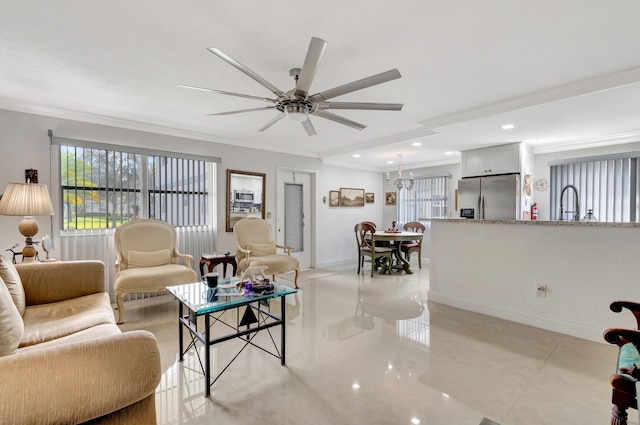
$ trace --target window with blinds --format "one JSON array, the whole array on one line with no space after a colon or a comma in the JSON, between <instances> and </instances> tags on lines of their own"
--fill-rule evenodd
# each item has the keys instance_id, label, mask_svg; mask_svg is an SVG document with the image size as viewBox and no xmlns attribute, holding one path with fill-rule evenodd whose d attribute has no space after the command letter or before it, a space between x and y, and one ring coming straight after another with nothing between
<instances>
[{"instance_id":1,"label":"window with blinds","mask_svg":"<svg viewBox=\"0 0 640 425\"><path fill-rule=\"evenodd\" d=\"M448 217L449 211L449 196L451 175L444 175L442 176L428 177L415 179L414 187L410 190L402 189L398 192L397 203L397 220L399 224L415 221L419 221L420 218L444 218Z\"/></svg>"},{"instance_id":2,"label":"window with blinds","mask_svg":"<svg viewBox=\"0 0 640 425\"><path fill-rule=\"evenodd\" d=\"M636 222L638 217L638 181L637 164L640 152L627 153L556 161L550 163L550 220L572 220L577 213L580 220L584 220L590 210L598 221L609 222ZM563 212L561 217L560 211L561 206ZM577 192L577 205L576 200L575 192ZM567 185L574 185L575 189Z\"/></svg>"},{"instance_id":3,"label":"window with blinds","mask_svg":"<svg viewBox=\"0 0 640 425\"><path fill-rule=\"evenodd\" d=\"M60 145L61 197L62 230L74 229L81 230L115 228L120 224L134 218L157 218L178 226L200 226L208 224L209 182L209 163L204 160L173 157L148 153L130 152L82 146Z\"/></svg>"}]
</instances>

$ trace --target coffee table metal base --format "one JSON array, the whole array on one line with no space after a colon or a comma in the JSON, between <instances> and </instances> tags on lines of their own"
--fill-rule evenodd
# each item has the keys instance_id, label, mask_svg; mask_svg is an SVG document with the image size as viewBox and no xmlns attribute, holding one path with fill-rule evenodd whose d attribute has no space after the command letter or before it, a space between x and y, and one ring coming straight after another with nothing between
<instances>
[{"instance_id":1,"label":"coffee table metal base","mask_svg":"<svg viewBox=\"0 0 640 425\"><path fill-rule=\"evenodd\" d=\"M198 329L197 316L193 314L184 314L183 302L179 302L179 361L183 361L185 354L193 348L199 360L201 368L205 377L205 397L210 396L211 387L237 358L247 346L251 345L281 360L281 365L285 366L285 338L286 334L285 317L286 305L284 297L280 297L281 311L279 317L263 307L269 307L270 300L262 300L239 306L234 306L224 310L204 314L204 333ZM211 381L210 350L211 346L236 338L244 340L244 345L216 376ZM261 331L268 331L273 348L268 349L253 342L254 337ZM211 340L211 327L217 324L227 326L235 331ZM225 312L232 309L237 309L237 319L235 325L223 321L222 317ZM281 326L281 339L279 350L270 329L276 326ZM198 340L205 347L204 354L204 365L196 348ZM191 340L185 349L184 345L184 329L188 330ZM240 310L245 308L245 313L241 317ZM244 318L252 317L249 311L253 314L254 320Z\"/></svg>"}]
</instances>

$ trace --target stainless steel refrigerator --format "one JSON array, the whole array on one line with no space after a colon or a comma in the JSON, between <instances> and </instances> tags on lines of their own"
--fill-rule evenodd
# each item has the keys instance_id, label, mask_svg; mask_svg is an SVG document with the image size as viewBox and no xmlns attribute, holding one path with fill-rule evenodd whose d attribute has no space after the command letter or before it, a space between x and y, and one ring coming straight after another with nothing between
<instances>
[{"instance_id":1,"label":"stainless steel refrigerator","mask_svg":"<svg viewBox=\"0 0 640 425\"><path fill-rule=\"evenodd\" d=\"M460 211L460 216L464 218L485 219L507 219L516 220L521 218L520 179L519 173L506 175L466 178L458 181L458 204Z\"/></svg>"}]
</instances>

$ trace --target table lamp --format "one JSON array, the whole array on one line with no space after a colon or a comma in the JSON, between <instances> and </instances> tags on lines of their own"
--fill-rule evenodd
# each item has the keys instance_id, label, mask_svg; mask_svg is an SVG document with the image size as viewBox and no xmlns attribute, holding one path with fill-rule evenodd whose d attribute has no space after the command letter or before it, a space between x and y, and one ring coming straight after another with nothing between
<instances>
[{"instance_id":1,"label":"table lamp","mask_svg":"<svg viewBox=\"0 0 640 425\"><path fill-rule=\"evenodd\" d=\"M9 183L0 201L0 215L17 216L25 216L19 225L19 231L26 238L25 245L22 252L23 258L23 262L34 262L37 251L33 245L32 237L38 233L39 229L39 225L33 216L54 215L54 211L46 185L30 183Z\"/></svg>"}]
</instances>

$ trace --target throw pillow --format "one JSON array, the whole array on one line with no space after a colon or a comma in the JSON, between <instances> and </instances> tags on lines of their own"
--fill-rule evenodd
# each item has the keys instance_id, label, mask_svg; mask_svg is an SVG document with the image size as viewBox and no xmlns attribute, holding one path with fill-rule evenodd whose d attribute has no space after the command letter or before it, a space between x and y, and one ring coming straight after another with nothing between
<instances>
[{"instance_id":1,"label":"throw pillow","mask_svg":"<svg viewBox=\"0 0 640 425\"><path fill-rule=\"evenodd\" d=\"M0 255L0 278L4 281L7 288L20 315L23 317L26 305L25 293L20 276L17 271L14 264L4 256Z\"/></svg>"},{"instance_id":2,"label":"throw pillow","mask_svg":"<svg viewBox=\"0 0 640 425\"><path fill-rule=\"evenodd\" d=\"M171 251L168 249L161 249L163 250L151 251L140 251L130 250L128 253L128 268L145 267L150 267L170 264L171 260Z\"/></svg>"},{"instance_id":3,"label":"throw pillow","mask_svg":"<svg viewBox=\"0 0 640 425\"><path fill-rule=\"evenodd\" d=\"M12 354L16 351L23 336L24 332L24 324L22 318L15 305L7 287L4 282L0 278L0 356Z\"/></svg>"},{"instance_id":4,"label":"throw pillow","mask_svg":"<svg viewBox=\"0 0 640 425\"><path fill-rule=\"evenodd\" d=\"M247 243L247 249L251 251L251 256L264 256L276 254L276 247L274 242L268 243Z\"/></svg>"}]
</instances>

